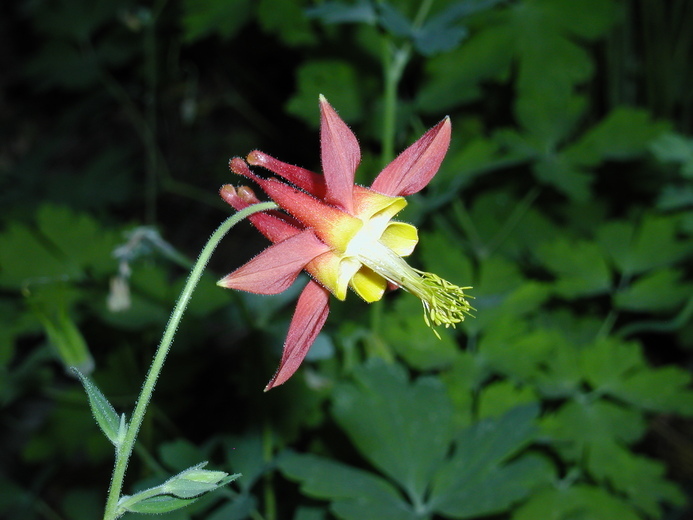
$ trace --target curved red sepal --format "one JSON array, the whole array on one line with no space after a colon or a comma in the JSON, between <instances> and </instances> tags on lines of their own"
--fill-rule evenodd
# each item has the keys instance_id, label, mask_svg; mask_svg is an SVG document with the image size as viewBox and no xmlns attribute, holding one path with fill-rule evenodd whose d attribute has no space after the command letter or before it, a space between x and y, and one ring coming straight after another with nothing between
<instances>
[{"instance_id":1,"label":"curved red sepal","mask_svg":"<svg viewBox=\"0 0 693 520\"><path fill-rule=\"evenodd\" d=\"M316 282L311 279L299 297L296 309L286 339L279 367L265 389L267 391L286 382L296 371L303 361L312 344L324 325L329 313L329 292Z\"/></svg>"},{"instance_id":2,"label":"curved red sepal","mask_svg":"<svg viewBox=\"0 0 693 520\"><path fill-rule=\"evenodd\" d=\"M258 150L253 150L247 157L248 164L255 166L260 166L280 176L299 188L306 191L315 197L321 199L325 197L326 191L325 178L309 170L283 162Z\"/></svg>"},{"instance_id":3,"label":"curved red sepal","mask_svg":"<svg viewBox=\"0 0 693 520\"><path fill-rule=\"evenodd\" d=\"M437 172L449 148L451 133L451 126L450 119L446 117L405 150L389 164L385 167L372 184L371 189L380 193L391 196L406 196L418 192L426 186Z\"/></svg>"},{"instance_id":4,"label":"curved red sepal","mask_svg":"<svg viewBox=\"0 0 693 520\"><path fill-rule=\"evenodd\" d=\"M319 240L311 230L305 230L283 241L273 245L266 249L257 256L218 282L220 286L227 288L241 290L257 294L277 294L285 290L291 285L298 275L311 260L328 251L329 247Z\"/></svg>"},{"instance_id":5,"label":"curved red sepal","mask_svg":"<svg viewBox=\"0 0 693 520\"><path fill-rule=\"evenodd\" d=\"M360 147L354 134L322 95L320 99L321 121L320 133L321 145L321 162L327 188L326 200L353 215L353 191L355 172L361 160Z\"/></svg>"}]
</instances>

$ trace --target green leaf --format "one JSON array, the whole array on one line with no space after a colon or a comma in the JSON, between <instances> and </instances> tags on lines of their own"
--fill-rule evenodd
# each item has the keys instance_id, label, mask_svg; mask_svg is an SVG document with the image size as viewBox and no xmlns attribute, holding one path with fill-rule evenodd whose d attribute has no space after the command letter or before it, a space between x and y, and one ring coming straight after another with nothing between
<instances>
[{"instance_id":1,"label":"green leaf","mask_svg":"<svg viewBox=\"0 0 693 520\"><path fill-rule=\"evenodd\" d=\"M587 453L587 467L593 477L627 496L629 501L653 518L660 518L662 514L661 502L667 502L674 505L682 506L685 502L685 497L677 487L665 479L666 469L663 464L647 458L635 455L623 447L615 443L603 443L593 446Z\"/></svg>"},{"instance_id":2,"label":"green leaf","mask_svg":"<svg viewBox=\"0 0 693 520\"><path fill-rule=\"evenodd\" d=\"M663 187L657 200L656 209L665 212L675 211L679 210L684 211L693 206L693 186L690 182L684 185L678 184L670 184ZM688 218L690 223L691 216L690 212L683 218ZM682 225L682 229L685 233L685 230Z\"/></svg>"},{"instance_id":3,"label":"green leaf","mask_svg":"<svg viewBox=\"0 0 693 520\"><path fill-rule=\"evenodd\" d=\"M507 316L505 319L498 322L496 328L489 328L479 341L478 352L481 361L489 370L506 375L513 379L524 381L528 381L535 377L541 365L547 361L554 351L556 337L554 332L544 329L529 329L527 323Z\"/></svg>"},{"instance_id":4,"label":"green leaf","mask_svg":"<svg viewBox=\"0 0 693 520\"><path fill-rule=\"evenodd\" d=\"M631 408L626 408L604 400L589 402L583 399L579 401L569 401L564 404L556 411L542 418L542 429L550 438L559 443L569 452L568 458L579 457L585 447L616 440L626 443L631 443L639 439L645 431L644 420L640 412Z\"/></svg>"},{"instance_id":5,"label":"green leaf","mask_svg":"<svg viewBox=\"0 0 693 520\"><path fill-rule=\"evenodd\" d=\"M582 374L580 368L579 352L575 346L568 341L564 334L556 330L552 330L541 336L544 341L548 340L552 344L551 354L539 364L539 369L532 379L542 394L549 399L565 398L578 395L581 390L581 384Z\"/></svg>"},{"instance_id":6,"label":"green leaf","mask_svg":"<svg viewBox=\"0 0 693 520\"><path fill-rule=\"evenodd\" d=\"M112 405L94 383L74 367L73 371L81 381L87 394L92 413L98 425L109 440L110 440L117 448L122 440L119 434L121 421Z\"/></svg>"},{"instance_id":7,"label":"green leaf","mask_svg":"<svg viewBox=\"0 0 693 520\"><path fill-rule=\"evenodd\" d=\"M304 2L293 0L261 0L258 6L258 10L257 14L259 22L264 31L276 34L280 37L283 42L290 46L309 45L316 43L317 39L311 28L311 26L301 7Z\"/></svg>"},{"instance_id":8,"label":"green leaf","mask_svg":"<svg viewBox=\"0 0 693 520\"><path fill-rule=\"evenodd\" d=\"M153 497L147 498L128 506L127 507L126 511L149 514L158 514L165 513L181 509L197 501L200 497L186 499L165 495L158 495Z\"/></svg>"},{"instance_id":9,"label":"green leaf","mask_svg":"<svg viewBox=\"0 0 693 520\"><path fill-rule=\"evenodd\" d=\"M652 368L647 364L639 344L634 342L627 342L614 338L607 338L596 341L581 350L581 364L585 379L595 390L626 402L634 406L648 410L665 413L676 413L688 415L693 413L693 391L690 387L691 377L689 372L675 366Z\"/></svg>"},{"instance_id":10,"label":"green leaf","mask_svg":"<svg viewBox=\"0 0 693 520\"><path fill-rule=\"evenodd\" d=\"M208 456L200 448L191 442L183 439L178 439L173 441L164 443L160 445L158 450L159 460L170 469L176 471L180 471L197 465L199 460Z\"/></svg>"},{"instance_id":11,"label":"green leaf","mask_svg":"<svg viewBox=\"0 0 693 520\"><path fill-rule=\"evenodd\" d=\"M605 160L623 160L636 158L646 153L650 142L665 130L665 124L652 122L650 113L644 110L624 107L614 109L596 125L583 135L580 139L565 150L566 155L572 163L583 166L595 166Z\"/></svg>"},{"instance_id":12,"label":"green leaf","mask_svg":"<svg viewBox=\"0 0 693 520\"><path fill-rule=\"evenodd\" d=\"M473 2L455 2L450 5L426 21L421 28L414 30L414 46L422 55L429 56L450 50L459 45L462 40L467 37L468 31L467 27L461 25L462 20L473 13L489 9L500 3L503 0L485 0Z\"/></svg>"},{"instance_id":13,"label":"green leaf","mask_svg":"<svg viewBox=\"0 0 693 520\"><path fill-rule=\"evenodd\" d=\"M498 419L480 422L463 431L456 440L454 454L436 475L430 493L430 505L436 512L456 518L473 518L505 511L514 503L531 494L534 488L550 480L553 476L552 466L543 457L531 455L518 458L512 462L505 464L507 460L516 455L532 441L536 433L534 422L538 414L538 406L533 405L515 408Z\"/></svg>"},{"instance_id":14,"label":"green leaf","mask_svg":"<svg viewBox=\"0 0 693 520\"><path fill-rule=\"evenodd\" d=\"M487 385L479 395L478 408L478 415L480 419L484 419L492 417L497 417L521 405L529 405L538 401L538 397L532 387L528 386L520 386L510 381L505 380L495 382Z\"/></svg>"},{"instance_id":15,"label":"green leaf","mask_svg":"<svg viewBox=\"0 0 693 520\"><path fill-rule=\"evenodd\" d=\"M608 252L614 263L626 277L640 274L651 269L669 266L685 257L690 256L693 252L693 245L691 241L685 242L679 239L678 234L679 219L675 216L666 216L646 214L636 228L632 223L619 221L607 223L597 231L597 239L603 250Z\"/></svg>"},{"instance_id":16,"label":"green leaf","mask_svg":"<svg viewBox=\"0 0 693 520\"><path fill-rule=\"evenodd\" d=\"M444 388L436 378L421 378L411 385L404 370L396 365L387 365L378 361L369 364L354 373L355 382L337 387L334 392L333 411L335 418L361 453L375 466L401 485L409 495L423 500L431 477L446 455L452 435L452 409Z\"/></svg>"},{"instance_id":17,"label":"green leaf","mask_svg":"<svg viewBox=\"0 0 693 520\"><path fill-rule=\"evenodd\" d=\"M474 35L458 48L430 59L425 62L427 80L419 91L416 102L422 111L429 113L439 113L452 108L458 104L471 101L481 96L483 83L493 80L501 80L508 75L513 53L513 34L511 29L504 25L489 24L484 30Z\"/></svg>"},{"instance_id":18,"label":"green leaf","mask_svg":"<svg viewBox=\"0 0 693 520\"><path fill-rule=\"evenodd\" d=\"M356 0L356 2L348 3L337 1L330 1L324 2L317 6L307 9L306 13L308 17L321 19L325 23L350 23L348 22L364 23L372 25L377 22L377 14L374 5L368 0Z\"/></svg>"},{"instance_id":19,"label":"green leaf","mask_svg":"<svg viewBox=\"0 0 693 520\"><path fill-rule=\"evenodd\" d=\"M649 272L615 295L614 302L616 308L626 310L640 312L653 312L651 313L673 311L680 307L690 296L693 292L693 286L682 281L683 274L681 270L664 268L660 270Z\"/></svg>"},{"instance_id":20,"label":"green leaf","mask_svg":"<svg viewBox=\"0 0 693 520\"><path fill-rule=\"evenodd\" d=\"M401 295L386 312L381 324L381 335L394 351L406 361L409 366L421 370L428 370L445 367L451 363L455 357L458 350L458 346L449 329L438 328L439 339L425 323L422 314L422 307L420 301L407 295Z\"/></svg>"},{"instance_id":21,"label":"green leaf","mask_svg":"<svg viewBox=\"0 0 693 520\"><path fill-rule=\"evenodd\" d=\"M239 496L235 496L231 501L227 501L210 513L204 515L205 520L246 520L256 514L259 509L256 496L244 494Z\"/></svg>"},{"instance_id":22,"label":"green leaf","mask_svg":"<svg viewBox=\"0 0 693 520\"><path fill-rule=\"evenodd\" d=\"M100 273L107 273L114 272L117 264L111 255L116 244L117 236L112 230L104 229L99 222L87 214L76 213L67 208L45 205L40 207L37 216L37 225L39 230L52 244L57 249L57 253L65 258L80 270L88 269Z\"/></svg>"},{"instance_id":23,"label":"green leaf","mask_svg":"<svg viewBox=\"0 0 693 520\"><path fill-rule=\"evenodd\" d=\"M607 393L619 387L623 377L630 373L646 368L645 360L642 354L642 350L639 344L635 342L625 342L613 337L601 338L586 346L580 352L580 358L581 370L586 381L597 391Z\"/></svg>"},{"instance_id":24,"label":"green leaf","mask_svg":"<svg viewBox=\"0 0 693 520\"><path fill-rule=\"evenodd\" d=\"M560 153L553 155L539 156L533 166L533 171L537 179L542 182L557 189L560 192L574 201L581 202L587 201L591 193L591 187L593 176L587 171L577 166L569 161L564 154Z\"/></svg>"},{"instance_id":25,"label":"green leaf","mask_svg":"<svg viewBox=\"0 0 693 520\"><path fill-rule=\"evenodd\" d=\"M423 518L412 510L410 505L405 502L395 488L383 479L365 471L349 467L334 461L311 455L301 455L286 451L278 460L278 467L287 477L301 482L301 491L308 496L332 501L331 510L342 520L361 520L365 518L377 518L381 520L414 520Z\"/></svg>"},{"instance_id":26,"label":"green leaf","mask_svg":"<svg viewBox=\"0 0 693 520\"><path fill-rule=\"evenodd\" d=\"M631 250L636 230L634 223L626 221L621 221L613 220L605 223L596 230L596 240L600 246L610 258L612 264L616 266L621 272L630 270L630 262Z\"/></svg>"},{"instance_id":27,"label":"green leaf","mask_svg":"<svg viewBox=\"0 0 693 520\"><path fill-rule=\"evenodd\" d=\"M561 485L553 488L542 490L535 494L524 504L520 506L513 517L513 520L613 520L642 520L641 516L637 514L629 504L610 494L604 489L586 485L575 485L569 486Z\"/></svg>"},{"instance_id":28,"label":"green leaf","mask_svg":"<svg viewBox=\"0 0 693 520\"><path fill-rule=\"evenodd\" d=\"M476 177L480 176L505 164L505 159L501 156L499 144L491 139L480 136L459 135L453 133L451 146L440 169L429 185L426 201L433 209L456 198L457 194L465 187L469 185ZM453 125L458 123L454 120Z\"/></svg>"},{"instance_id":29,"label":"green leaf","mask_svg":"<svg viewBox=\"0 0 693 520\"><path fill-rule=\"evenodd\" d=\"M325 509L321 508L306 506L302 506L297 508L293 520L328 520L327 513Z\"/></svg>"},{"instance_id":30,"label":"green leaf","mask_svg":"<svg viewBox=\"0 0 693 520\"><path fill-rule=\"evenodd\" d=\"M437 232L433 233L422 233L420 240L421 245L420 252L426 270L435 273L441 277L461 286L467 286L472 279L473 272L471 260L463 251L461 247L455 247L458 245L442 232ZM441 254L444 250L445 254Z\"/></svg>"},{"instance_id":31,"label":"green leaf","mask_svg":"<svg viewBox=\"0 0 693 520\"><path fill-rule=\"evenodd\" d=\"M690 387L692 377L690 372L675 366L669 366L655 369L645 369L635 372L631 372L608 389L610 394L638 407L653 411L686 415L693 415L693 391Z\"/></svg>"},{"instance_id":32,"label":"green leaf","mask_svg":"<svg viewBox=\"0 0 693 520\"><path fill-rule=\"evenodd\" d=\"M70 313L71 300L78 296L66 283L53 283L44 285L37 285L34 289L24 289L26 301L32 313L41 323L51 344L55 349L59 357L66 369L74 367L83 373L88 374L94 370L94 361L86 341Z\"/></svg>"},{"instance_id":33,"label":"green leaf","mask_svg":"<svg viewBox=\"0 0 693 520\"><path fill-rule=\"evenodd\" d=\"M414 30L412 22L396 8L388 2L382 2L377 4L378 20L379 23L385 31L395 36L400 37L411 38L413 34Z\"/></svg>"},{"instance_id":34,"label":"green leaf","mask_svg":"<svg viewBox=\"0 0 693 520\"><path fill-rule=\"evenodd\" d=\"M359 94L361 90L356 72L352 65L348 62L336 60L321 60L319 61L308 61L302 64L297 73L297 91L288 102L286 106L287 111L313 126L318 126L319 120L318 99L320 94L324 95L334 107L339 107L339 115L347 122L353 122L362 118L363 104Z\"/></svg>"},{"instance_id":35,"label":"green leaf","mask_svg":"<svg viewBox=\"0 0 693 520\"><path fill-rule=\"evenodd\" d=\"M205 520L245 520L252 517L258 510L257 498L252 495L243 494L239 496L235 496L231 501L227 501L210 513L204 515Z\"/></svg>"},{"instance_id":36,"label":"green leaf","mask_svg":"<svg viewBox=\"0 0 693 520\"><path fill-rule=\"evenodd\" d=\"M69 209L47 205L39 207L36 217L36 226L32 227L12 222L0 236L0 285L7 287L23 286L31 282L40 281L44 283L48 280L83 279L87 270L101 273L109 271L114 272L117 266L111 254L116 241L112 231L102 229L98 223L88 215L76 213ZM26 262L29 257L32 261Z\"/></svg>"},{"instance_id":37,"label":"green leaf","mask_svg":"<svg viewBox=\"0 0 693 520\"><path fill-rule=\"evenodd\" d=\"M471 296L470 303L474 307L473 316L463 321L462 328L471 335L494 328L505 319L526 315L536 310L550 294L546 285L529 281L519 272L517 264L497 255L485 258L479 263L478 276L471 279L471 269L469 259L450 247L446 251L442 244L428 241L421 245L427 269L440 275L449 270L454 274L446 279L461 285L471 285L472 289L466 292ZM436 245L439 251L445 250L446 254L436 256L445 258L435 259Z\"/></svg>"},{"instance_id":38,"label":"green leaf","mask_svg":"<svg viewBox=\"0 0 693 520\"><path fill-rule=\"evenodd\" d=\"M684 164L693 163L693 140L682 135L674 133L665 133L660 136L650 144L650 148L653 153L659 160L667 162L676 162Z\"/></svg>"},{"instance_id":39,"label":"green leaf","mask_svg":"<svg viewBox=\"0 0 693 520\"><path fill-rule=\"evenodd\" d=\"M611 3L594 0L579 5L573 0L536 0L517 6L509 12L509 20L515 35L514 47L517 53L519 72L517 83L518 93L516 111L520 124L541 143L545 143L549 150L568 135L584 105L574 94L575 85L589 78L593 70L593 65L585 49L576 43L569 33L582 30L581 24L594 26L604 25L602 18L606 16L603 7ZM571 8L579 11L583 15L569 22L564 19L564 13Z\"/></svg>"},{"instance_id":40,"label":"green leaf","mask_svg":"<svg viewBox=\"0 0 693 520\"><path fill-rule=\"evenodd\" d=\"M451 401L453 405L453 422L455 429L467 427L472 423L476 394L481 385L489 376L488 370L481 364L480 357L465 350L459 352L451 367L440 375L441 381L445 384Z\"/></svg>"},{"instance_id":41,"label":"green leaf","mask_svg":"<svg viewBox=\"0 0 693 520\"><path fill-rule=\"evenodd\" d=\"M693 178L693 140L681 135L672 133L668 133L662 135L650 144L650 149L659 160L667 162L677 162L682 164L681 172L682 176L689 179Z\"/></svg>"},{"instance_id":42,"label":"green leaf","mask_svg":"<svg viewBox=\"0 0 693 520\"><path fill-rule=\"evenodd\" d=\"M41 279L62 279L66 277L80 277L81 273L74 265L70 265L69 260L56 255L54 251L47 248L45 243L28 227L16 222L11 222L0 236L0 284L5 287L19 287L33 280ZM32 262L27 262L26 258L31 258Z\"/></svg>"},{"instance_id":43,"label":"green leaf","mask_svg":"<svg viewBox=\"0 0 693 520\"><path fill-rule=\"evenodd\" d=\"M558 295L568 298L572 298L597 295L608 292L611 288L612 283L610 270L600 248L592 242L560 238L552 242L540 245L535 254L557 278L554 289Z\"/></svg>"},{"instance_id":44,"label":"green leaf","mask_svg":"<svg viewBox=\"0 0 693 520\"><path fill-rule=\"evenodd\" d=\"M252 11L253 2L249 0L207 0L203 2L195 0L184 0L182 22L184 30L184 41L192 42L216 33L223 39L228 39L235 35L249 19Z\"/></svg>"},{"instance_id":45,"label":"green leaf","mask_svg":"<svg viewBox=\"0 0 693 520\"><path fill-rule=\"evenodd\" d=\"M267 466L263 452L263 439L261 433L252 431L242 437L232 436L225 439L224 444L227 463L235 471L242 474L243 478L236 483L243 491L248 492L254 484L267 470Z\"/></svg>"}]
</instances>

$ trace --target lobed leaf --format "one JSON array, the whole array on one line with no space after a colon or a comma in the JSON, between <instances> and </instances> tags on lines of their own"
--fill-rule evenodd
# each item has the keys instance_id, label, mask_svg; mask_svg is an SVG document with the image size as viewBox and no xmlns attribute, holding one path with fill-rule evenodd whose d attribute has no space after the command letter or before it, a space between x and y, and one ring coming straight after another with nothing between
<instances>
[{"instance_id":1,"label":"lobed leaf","mask_svg":"<svg viewBox=\"0 0 693 520\"><path fill-rule=\"evenodd\" d=\"M592 242L560 238L552 242L540 245L536 251L536 255L548 269L556 275L555 292L561 296L568 298L591 296L606 293L611 289L612 281L609 267L600 248Z\"/></svg>"},{"instance_id":2,"label":"lobed leaf","mask_svg":"<svg viewBox=\"0 0 693 520\"><path fill-rule=\"evenodd\" d=\"M586 447L617 441L623 442L627 444L632 443L641 438L645 431L646 425L641 413L636 410L618 405L605 400L598 400L591 403L584 399L580 401L569 401L564 404L556 411L543 417L541 421L541 428L545 435L565 450L565 458L580 457Z\"/></svg>"},{"instance_id":3,"label":"lobed leaf","mask_svg":"<svg viewBox=\"0 0 693 520\"><path fill-rule=\"evenodd\" d=\"M410 385L404 369L397 365L386 365L381 362L373 362L366 365L354 374L354 383L335 387L333 402L333 415L357 448L369 461L404 488L410 496L423 500L429 481L447 453L452 434L452 408L443 386L438 380L431 378L421 378Z\"/></svg>"},{"instance_id":4,"label":"lobed leaf","mask_svg":"<svg viewBox=\"0 0 693 520\"><path fill-rule=\"evenodd\" d=\"M297 69L297 90L286 105L286 110L290 113L303 120L312 126L317 127L319 122L319 113L315 110L316 100L321 93L335 106L339 108L340 117L349 122L356 121L362 117L363 103L359 93L362 90L358 88L358 76L354 67L349 62L331 59L307 61Z\"/></svg>"},{"instance_id":5,"label":"lobed leaf","mask_svg":"<svg viewBox=\"0 0 693 520\"><path fill-rule=\"evenodd\" d=\"M630 502L653 518L658 518L662 516L662 503L666 502L670 504L681 506L685 503L685 498L680 489L664 478L666 473L665 466L661 463L635 454L615 443L602 443L592 447L587 453L586 466L591 475L605 485L611 487L627 496Z\"/></svg>"},{"instance_id":6,"label":"lobed leaf","mask_svg":"<svg viewBox=\"0 0 693 520\"><path fill-rule=\"evenodd\" d=\"M194 0L186 0L182 3L183 15L181 20L184 31L183 39L189 43L215 34L227 40L237 34L249 19L252 11L253 3L248 0L212 0L204 2L198 2Z\"/></svg>"},{"instance_id":7,"label":"lobed leaf","mask_svg":"<svg viewBox=\"0 0 693 520\"><path fill-rule=\"evenodd\" d=\"M677 269L665 268L660 270L652 271L635 280L631 285L618 292L613 299L616 308L630 311L655 313L673 311L680 307L693 293L693 287L682 280L684 272Z\"/></svg>"},{"instance_id":8,"label":"lobed leaf","mask_svg":"<svg viewBox=\"0 0 693 520\"><path fill-rule=\"evenodd\" d=\"M627 502L610 494L604 489L589 485L580 484L571 486L561 485L543 490L535 494L524 504L519 507L513 516L512 520L565 520L572 519L607 520L642 520L641 516L637 514Z\"/></svg>"},{"instance_id":9,"label":"lobed leaf","mask_svg":"<svg viewBox=\"0 0 693 520\"><path fill-rule=\"evenodd\" d=\"M523 456L509 463L504 463L526 447L534 438L537 431L534 422L538 414L538 405L517 407L498 419L487 420L473 425L462 432L456 439L454 453L437 474L431 487L430 504L435 511L456 518L472 518L505 511L513 504L529 495L534 489L552 479L553 471L550 463L544 457L533 455Z\"/></svg>"},{"instance_id":10,"label":"lobed leaf","mask_svg":"<svg viewBox=\"0 0 693 520\"><path fill-rule=\"evenodd\" d=\"M631 276L643 273L652 269L671 265L693 254L693 242L680 240L678 235L679 219L675 216L665 216L648 213L642 219L637 227L631 222L618 221L606 223L597 230L597 239L603 250L607 252L618 269L626 276Z\"/></svg>"},{"instance_id":11,"label":"lobed leaf","mask_svg":"<svg viewBox=\"0 0 693 520\"><path fill-rule=\"evenodd\" d=\"M304 494L315 498L326 499L332 502L331 509L338 517L347 520L360 520L364 518L376 518L384 520L414 520L422 517L414 512L393 486L381 478L365 471L349 467L334 461L313 455L301 455L286 451L278 460L278 467L286 476L301 483L301 489Z\"/></svg>"}]
</instances>

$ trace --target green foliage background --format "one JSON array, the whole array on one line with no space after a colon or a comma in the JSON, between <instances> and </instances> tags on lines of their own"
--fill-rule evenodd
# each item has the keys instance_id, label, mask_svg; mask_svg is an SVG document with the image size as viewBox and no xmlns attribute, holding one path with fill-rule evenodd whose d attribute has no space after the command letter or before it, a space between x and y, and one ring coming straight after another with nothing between
<instances>
[{"instance_id":1,"label":"green foliage background","mask_svg":"<svg viewBox=\"0 0 693 520\"><path fill-rule=\"evenodd\" d=\"M453 145L438 175L424 193L413 197L401 219L418 224L422 236L412 263L461 285L472 285L476 317L436 338L424 325L416 298L398 292L369 307L355 297L332 306L331 318L299 373L283 388L261 393L276 364L299 285L276 298L230 293L213 284L266 245L247 224L237 227L217 252L184 320L143 430L126 492L162 482L169 475L209 459L211 468L244 475L232 485L164 518L345 520L460 518L587 520L690 518L693 481L693 270L693 94L689 58L693 50L693 6L684 0L400 0L384 1L234 0L21 0L0 6L1 62L0 235L0 517L74 519L100 517L113 455L90 414L81 386L65 369L75 365L90 375L119 412L130 413L146 369L191 262L213 229L230 211L214 193L222 183L240 183L226 168L228 158L258 148L286 161L319 171L317 95L324 94L359 136L364 155L359 181L368 184L387 160L448 113L453 121Z\"/></svg>"}]
</instances>

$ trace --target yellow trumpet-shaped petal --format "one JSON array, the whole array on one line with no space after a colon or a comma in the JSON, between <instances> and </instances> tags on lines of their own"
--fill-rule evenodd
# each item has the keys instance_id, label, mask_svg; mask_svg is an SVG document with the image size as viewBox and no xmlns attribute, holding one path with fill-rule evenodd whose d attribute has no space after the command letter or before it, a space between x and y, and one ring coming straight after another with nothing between
<instances>
[{"instance_id":1,"label":"yellow trumpet-shaped petal","mask_svg":"<svg viewBox=\"0 0 693 520\"><path fill-rule=\"evenodd\" d=\"M390 222L384 231L380 239L380 242L400 256L407 256L411 254L418 242L418 233L417 228L407 223L397 222Z\"/></svg>"},{"instance_id":2,"label":"yellow trumpet-shaped petal","mask_svg":"<svg viewBox=\"0 0 693 520\"><path fill-rule=\"evenodd\" d=\"M381 299L387 287L387 280L367 267L363 266L351 279L350 286L364 301L371 303Z\"/></svg>"}]
</instances>

